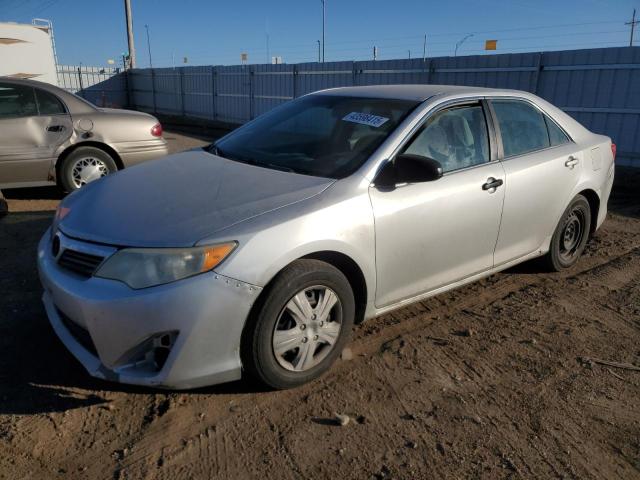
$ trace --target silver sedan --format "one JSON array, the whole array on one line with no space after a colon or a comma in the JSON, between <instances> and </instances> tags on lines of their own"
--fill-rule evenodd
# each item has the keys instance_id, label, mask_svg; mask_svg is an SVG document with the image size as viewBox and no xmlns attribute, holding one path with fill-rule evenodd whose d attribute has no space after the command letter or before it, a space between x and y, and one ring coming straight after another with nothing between
<instances>
[{"instance_id":1,"label":"silver sedan","mask_svg":"<svg viewBox=\"0 0 640 480\"><path fill-rule=\"evenodd\" d=\"M99 108L79 97L54 86L36 81L0 77L0 188L26 187L58 184L68 191L73 191L90 182L108 174L143 161L161 157L168 153L166 141L162 138L162 127L156 118L145 113L116 109Z\"/></svg>"},{"instance_id":2,"label":"silver sedan","mask_svg":"<svg viewBox=\"0 0 640 480\"><path fill-rule=\"evenodd\" d=\"M614 173L615 146L608 137L593 134L556 107L526 92L432 85L339 88L308 95L277 108L202 149L185 152L110 175L66 197L39 245L38 260L46 310L55 332L92 376L120 382L171 388L189 388L235 380L246 374L273 388L290 388L319 377L340 354L355 323L459 286L538 256L553 271L573 266L589 238L604 221Z\"/></svg>"}]
</instances>

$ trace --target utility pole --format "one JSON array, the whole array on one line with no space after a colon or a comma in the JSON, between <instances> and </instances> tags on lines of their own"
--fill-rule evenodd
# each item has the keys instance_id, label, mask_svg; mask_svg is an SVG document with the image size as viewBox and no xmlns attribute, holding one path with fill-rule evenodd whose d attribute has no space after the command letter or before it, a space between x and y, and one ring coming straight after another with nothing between
<instances>
[{"instance_id":1,"label":"utility pole","mask_svg":"<svg viewBox=\"0 0 640 480\"><path fill-rule=\"evenodd\" d=\"M321 44L320 40L317 40L318 48L318 63L322 62L321 61Z\"/></svg>"},{"instance_id":2,"label":"utility pole","mask_svg":"<svg viewBox=\"0 0 640 480\"><path fill-rule=\"evenodd\" d=\"M374 46L373 49L373 60L376 61L377 59L378 54L378 50L376 46Z\"/></svg>"},{"instance_id":3,"label":"utility pole","mask_svg":"<svg viewBox=\"0 0 640 480\"><path fill-rule=\"evenodd\" d=\"M127 29L127 33L129 54L129 68L136 68L136 59L134 41L132 22L132 18L131 5L130 0L124 0Z\"/></svg>"},{"instance_id":4,"label":"utility pole","mask_svg":"<svg viewBox=\"0 0 640 480\"><path fill-rule=\"evenodd\" d=\"M626 22L625 25L629 25L631 26L629 46L633 46L634 33L635 27L636 25L640 24L640 20L636 20L636 8L635 10L634 8L631 22Z\"/></svg>"},{"instance_id":5,"label":"utility pole","mask_svg":"<svg viewBox=\"0 0 640 480\"><path fill-rule=\"evenodd\" d=\"M269 21L268 16L265 20L265 26L266 46L266 63L269 64L271 63L270 52L270 47L269 43L270 39L269 30Z\"/></svg>"},{"instance_id":6,"label":"utility pole","mask_svg":"<svg viewBox=\"0 0 640 480\"><path fill-rule=\"evenodd\" d=\"M424 34L423 49L423 62L427 61L426 60L426 50L427 40L427 36L428 35Z\"/></svg>"},{"instance_id":7,"label":"utility pole","mask_svg":"<svg viewBox=\"0 0 640 480\"><path fill-rule=\"evenodd\" d=\"M411 57L411 51L410 49L406 51L408 51L408 58L410 61Z\"/></svg>"},{"instance_id":8,"label":"utility pole","mask_svg":"<svg viewBox=\"0 0 640 480\"><path fill-rule=\"evenodd\" d=\"M269 34L267 31L266 36L266 62L267 64L271 63L270 55L269 42Z\"/></svg>"},{"instance_id":9,"label":"utility pole","mask_svg":"<svg viewBox=\"0 0 640 480\"><path fill-rule=\"evenodd\" d=\"M325 61L325 18L326 20L325 11L325 0L321 0L322 4L322 63L326 62Z\"/></svg>"},{"instance_id":10,"label":"utility pole","mask_svg":"<svg viewBox=\"0 0 640 480\"><path fill-rule=\"evenodd\" d=\"M149 62L150 68L153 68L152 63L151 51L150 44L149 28L147 24L145 24L145 27L147 36L148 52L149 58Z\"/></svg>"}]
</instances>

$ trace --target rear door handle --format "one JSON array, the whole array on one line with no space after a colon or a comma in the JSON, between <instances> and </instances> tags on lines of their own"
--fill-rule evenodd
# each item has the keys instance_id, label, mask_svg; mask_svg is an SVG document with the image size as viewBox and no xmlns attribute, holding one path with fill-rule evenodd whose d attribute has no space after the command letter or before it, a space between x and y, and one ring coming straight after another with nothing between
<instances>
[{"instance_id":1,"label":"rear door handle","mask_svg":"<svg viewBox=\"0 0 640 480\"><path fill-rule=\"evenodd\" d=\"M495 189L499 187L503 184L503 180L499 179L496 179L492 177L487 178L487 182L482 185L482 190L489 191L489 193L494 193Z\"/></svg>"},{"instance_id":2,"label":"rear door handle","mask_svg":"<svg viewBox=\"0 0 640 480\"><path fill-rule=\"evenodd\" d=\"M65 130L65 126L61 125L54 125L47 127L46 131L47 130L49 132L61 132Z\"/></svg>"},{"instance_id":3,"label":"rear door handle","mask_svg":"<svg viewBox=\"0 0 640 480\"><path fill-rule=\"evenodd\" d=\"M566 162L565 161L565 166L571 169L573 169L579 162L578 158L574 157L575 156L570 156Z\"/></svg>"}]
</instances>

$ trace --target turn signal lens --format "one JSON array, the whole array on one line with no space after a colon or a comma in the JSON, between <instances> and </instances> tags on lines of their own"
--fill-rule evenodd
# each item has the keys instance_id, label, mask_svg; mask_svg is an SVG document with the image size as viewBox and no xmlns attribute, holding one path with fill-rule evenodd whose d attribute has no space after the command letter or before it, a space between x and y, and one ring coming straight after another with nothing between
<instances>
[{"instance_id":1,"label":"turn signal lens","mask_svg":"<svg viewBox=\"0 0 640 480\"><path fill-rule=\"evenodd\" d=\"M55 214L54 219L59 222L60 221L66 217L70 211L70 208L59 206L58 207Z\"/></svg>"},{"instance_id":2,"label":"turn signal lens","mask_svg":"<svg viewBox=\"0 0 640 480\"><path fill-rule=\"evenodd\" d=\"M204 260L202 263L202 272L207 272L214 269L219 263L227 257L236 246L236 243L226 243L221 245L217 245L214 247L209 247L205 249L204 254Z\"/></svg>"},{"instance_id":3,"label":"turn signal lens","mask_svg":"<svg viewBox=\"0 0 640 480\"><path fill-rule=\"evenodd\" d=\"M152 127L151 130L151 135L157 137L161 137L163 133L163 128L161 124L159 123L158 123Z\"/></svg>"}]
</instances>

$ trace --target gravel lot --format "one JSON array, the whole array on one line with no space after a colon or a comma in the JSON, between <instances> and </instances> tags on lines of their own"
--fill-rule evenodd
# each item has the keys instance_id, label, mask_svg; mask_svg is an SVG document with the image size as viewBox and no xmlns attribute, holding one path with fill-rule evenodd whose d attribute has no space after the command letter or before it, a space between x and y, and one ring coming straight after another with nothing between
<instances>
[{"instance_id":1,"label":"gravel lot","mask_svg":"<svg viewBox=\"0 0 640 480\"><path fill-rule=\"evenodd\" d=\"M281 478L286 479L313 478L359 479L368 478L538 478L623 479L640 478L640 371L599 364L601 360L640 365L640 172L619 168L607 223L589 243L584 258L572 270L555 275L539 271L535 264L527 264L357 326L349 352L323 379L290 392L261 392L246 381L189 392L162 392L111 384L90 378L56 338L41 307L34 250L61 196L55 188L5 191L11 212L0 224L0 478L73 479ZM168 131L166 135L175 151L206 143L203 139ZM346 426L334 425L331 420L337 412L351 418Z\"/></svg>"}]
</instances>

